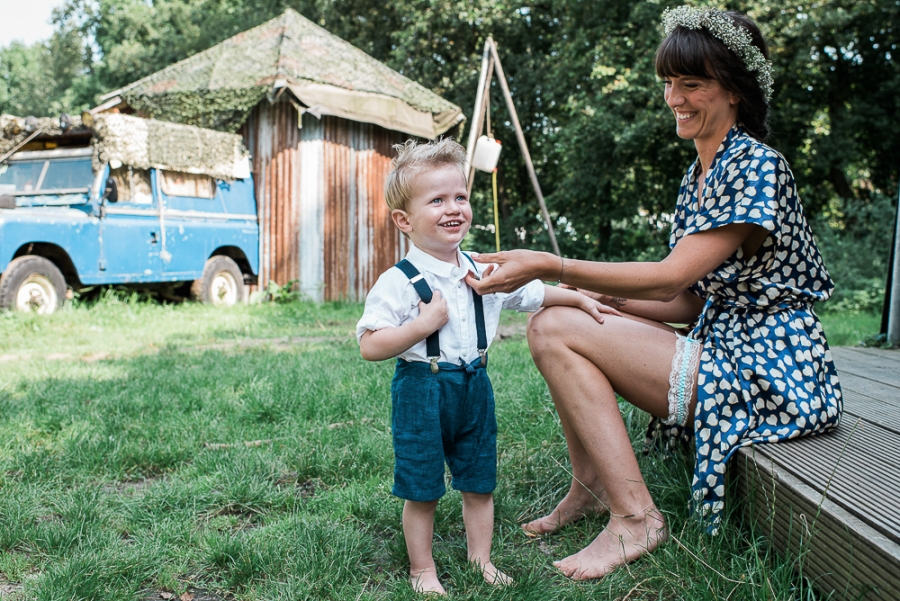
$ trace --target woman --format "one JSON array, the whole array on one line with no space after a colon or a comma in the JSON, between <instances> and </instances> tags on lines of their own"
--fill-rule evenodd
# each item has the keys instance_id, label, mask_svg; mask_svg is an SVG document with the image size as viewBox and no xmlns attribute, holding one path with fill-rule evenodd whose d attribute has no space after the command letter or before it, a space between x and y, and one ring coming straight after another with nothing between
<instances>
[{"instance_id":1,"label":"woman","mask_svg":"<svg viewBox=\"0 0 900 601\"><path fill-rule=\"evenodd\" d=\"M565 260L550 254L521 250L479 256L479 260L498 265L487 277L468 283L480 293L512 290L535 278L561 281L618 307L626 317L607 317L602 327L579 311L559 307L543 310L532 318L527 331L532 354L549 387L564 430L574 477L568 494L549 515L522 526L529 533L546 534L589 513L610 513L607 527L583 550L555 564L572 579L598 578L652 550L667 538L666 525L644 482L618 408L615 392L653 416L656 434L694 430L696 455L691 505L714 534L721 515L726 461L738 447L827 431L837 426L842 408L840 385L812 302L827 300L834 289L802 212L792 174L782 156L761 142L768 135L767 114L772 80L765 42L755 24L741 14L683 7L664 13L665 38L657 52L656 69L665 84L664 99L673 113L677 136L694 141L699 159L688 169L679 193L668 257L657 263L607 263ZM682 336L667 323L690 323L690 334Z\"/></svg>"}]
</instances>

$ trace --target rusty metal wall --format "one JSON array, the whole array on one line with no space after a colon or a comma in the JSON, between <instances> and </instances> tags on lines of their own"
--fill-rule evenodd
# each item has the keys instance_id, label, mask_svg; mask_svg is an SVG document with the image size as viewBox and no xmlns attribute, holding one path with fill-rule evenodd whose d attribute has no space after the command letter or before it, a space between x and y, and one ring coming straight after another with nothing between
<instances>
[{"instance_id":1,"label":"rusty metal wall","mask_svg":"<svg viewBox=\"0 0 900 601\"><path fill-rule=\"evenodd\" d=\"M379 275L406 253L406 242L393 225L383 197L383 181L393 154L392 145L404 141L408 136L376 126L328 116L319 119L308 113L302 115L302 128L298 128L298 112L290 102L280 101L273 104L263 101L253 111L240 131L252 156L261 232L259 286L264 287L270 280L282 284L297 279L304 294L315 300L362 300Z\"/></svg>"}]
</instances>

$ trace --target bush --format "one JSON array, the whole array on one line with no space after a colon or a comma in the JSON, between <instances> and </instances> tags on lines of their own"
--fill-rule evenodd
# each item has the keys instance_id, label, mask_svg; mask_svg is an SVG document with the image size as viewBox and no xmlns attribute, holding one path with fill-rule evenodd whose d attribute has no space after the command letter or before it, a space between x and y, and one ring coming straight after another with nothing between
<instances>
[{"instance_id":1,"label":"bush","mask_svg":"<svg viewBox=\"0 0 900 601\"><path fill-rule=\"evenodd\" d=\"M876 192L866 201L842 202L842 206L827 216L821 216L811 223L817 242L836 287L832 298L823 306L823 310L859 313L879 312L882 308L896 213L896 206L891 198Z\"/></svg>"}]
</instances>

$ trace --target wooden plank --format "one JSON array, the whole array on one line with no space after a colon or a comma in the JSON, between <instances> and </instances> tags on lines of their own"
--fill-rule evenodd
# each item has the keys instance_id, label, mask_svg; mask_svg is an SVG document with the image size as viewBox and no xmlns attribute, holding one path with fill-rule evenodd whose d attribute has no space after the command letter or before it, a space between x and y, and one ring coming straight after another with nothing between
<instances>
[{"instance_id":1,"label":"wooden plank","mask_svg":"<svg viewBox=\"0 0 900 601\"><path fill-rule=\"evenodd\" d=\"M900 387L900 363L893 359L893 355L874 355L867 353L859 353L848 347L842 347L831 350L839 375L844 371L895 387ZM888 354L892 351L883 351Z\"/></svg>"},{"instance_id":2,"label":"wooden plank","mask_svg":"<svg viewBox=\"0 0 900 601\"><path fill-rule=\"evenodd\" d=\"M893 410L900 412L900 388L890 386L859 376L845 372L840 375L842 390L847 389L877 400Z\"/></svg>"},{"instance_id":3,"label":"wooden plank","mask_svg":"<svg viewBox=\"0 0 900 601\"><path fill-rule=\"evenodd\" d=\"M846 353L850 353L862 355L867 355L890 361L895 361L900 369L900 350L896 349L885 349L856 346L848 347L835 347L832 351L837 350L839 354Z\"/></svg>"},{"instance_id":4,"label":"wooden plank","mask_svg":"<svg viewBox=\"0 0 900 601\"><path fill-rule=\"evenodd\" d=\"M778 464L781 469L817 492L821 498L827 486L829 499L900 545L900 437L873 424L862 423L854 430L851 424L843 424L832 433L773 444L758 445L756 453Z\"/></svg>"},{"instance_id":5,"label":"wooden plank","mask_svg":"<svg viewBox=\"0 0 900 601\"><path fill-rule=\"evenodd\" d=\"M798 558L797 566L823 596L830 594L837 598L857 599L870 589L882 592L889 592L897 585L891 575L896 566L891 565L891 558L871 551L871 541L852 534L838 522L829 522L815 505L809 513L796 510L803 505L802 500L789 486L784 486L773 492L760 492L761 487L752 482L756 489L755 495L741 490L742 497L754 506L756 524L781 552L790 553ZM778 495L778 509L773 512L762 508L771 508L772 494ZM879 595L874 596L879 599L884 599Z\"/></svg>"},{"instance_id":6,"label":"wooden plank","mask_svg":"<svg viewBox=\"0 0 900 601\"><path fill-rule=\"evenodd\" d=\"M844 387L844 420L848 423L856 422L854 418L860 418L868 422L875 424L896 434L900 434L900 407L889 404L882 400L870 397Z\"/></svg>"},{"instance_id":7,"label":"wooden plank","mask_svg":"<svg viewBox=\"0 0 900 601\"><path fill-rule=\"evenodd\" d=\"M734 489L743 501L741 510L757 524L781 551L789 551L802 557L802 572L821 592L835 591L840 596L867 600L900 600L900 544L888 538L829 499L822 500L821 493L796 478L783 467L759 452L765 445L740 449L730 472L738 481ZM826 437L812 437L806 440L824 440ZM767 448L785 445L781 443Z\"/></svg>"}]
</instances>

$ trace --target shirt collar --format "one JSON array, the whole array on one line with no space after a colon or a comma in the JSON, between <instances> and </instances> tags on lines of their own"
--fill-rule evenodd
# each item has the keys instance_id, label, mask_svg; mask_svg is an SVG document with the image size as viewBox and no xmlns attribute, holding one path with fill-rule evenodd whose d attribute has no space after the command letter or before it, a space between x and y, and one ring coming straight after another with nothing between
<instances>
[{"instance_id":1,"label":"shirt collar","mask_svg":"<svg viewBox=\"0 0 900 601\"><path fill-rule=\"evenodd\" d=\"M469 271L468 267L472 265L457 247L457 259L460 267L440 260L418 248L414 244L410 244L410 249L406 258L422 271L427 271L442 278L451 279L462 279Z\"/></svg>"}]
</instances>

